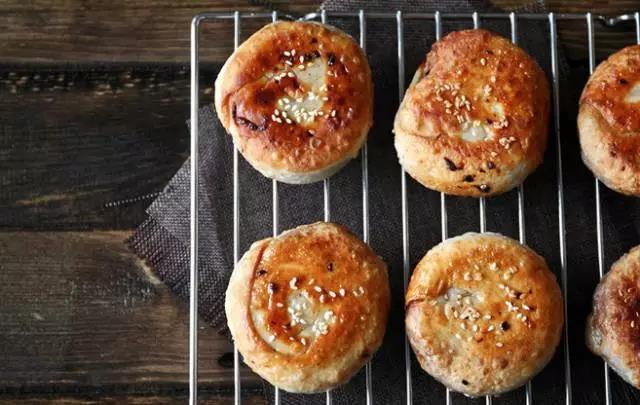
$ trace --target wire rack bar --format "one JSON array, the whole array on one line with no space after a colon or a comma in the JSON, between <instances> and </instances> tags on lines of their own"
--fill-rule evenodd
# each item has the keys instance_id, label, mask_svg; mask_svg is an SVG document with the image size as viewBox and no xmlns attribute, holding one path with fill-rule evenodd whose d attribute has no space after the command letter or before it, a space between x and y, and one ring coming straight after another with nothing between
<instances>
[{"instance_id":1,"label":"wire rack bar","mask_svg":"<svg viewBox=\"0 0 640 405\"><path fill-rule=\"evenodd\" d=\"M403 250L403 291L405 296L406 294L409 279L410 269L409 239L408 207L406 172L401 167L402 230ZM398 88L399 103L401 103L404 95L405 87L405 61L404 48L403 25L403 13L397 10L396 15L397 38ZM405 332L404 353L405 357L406 401L407 404L412 404L413 400L411 369L411 356L409 343Z\"/></svg>"},{"instance_id":2,"label":"wire rack bar","mask_svg":"<svg viewBox=\"0 0 640 405\"><path fill-rule=\"evenodd\" d=\"M572 391L568 329L566 232L560 122L557 21L586 19L589 51L589 66L591 74L595 67L595 45L594 20L609 27L625 21L635 20L636 42L640 44L640 13L624 14L613 17L578 13L519 14L511 13L474 13L470 14L475 28L479 28L481 19L509 19L512 43L518 44L517 20L548 20L550 39L554 125L556 143L558 223L562 290L563 290L565 323L563 344L565 365L565 404L570 405L572 401ZM291 18L274 12L266 13L244 13L236 12L203 13L194 17L191 24L191 96L190 113L191 123L190 232L190 292L189 305L190 311L189 334L189 404L194 405L198 399L198 314L198 183L199 179L198 160L199 33L199 26L202 21L217 19L231 19L234 23L234 50L239 46L240 39L241 19L266 18L276 21L278 17ZM331 12L332 17L356 17L359 22L360 46L366 53L366 19L395 19L397 31L397 50L399 103L404 96L405 84L405 67L403 25L404 20L434 19L436 40L442 37L442 18L460 19L469 17L469 13L401 13L365 13L361 9L357 12ZM403 267L404 289L406 294L410 273L410 247L409 209L406 172L401 171ZM233 262L239 261L240 214L239 151L234 146L233 157ZM361 151L363 222L363 241L370 242L368 148L366 142ZM600 277L604 276L604 243L600 183L595 179L596 225L598 244L598 266ZM518 198L519 242L526 245L524 188L522 184L517 188ZM410 346L405 335L405 353L406 403L413 404ZM240 355L234 345L234 405L241 405ZM279 231L278 181L272 180L272 195L273 235L277 235ZM373 404L372 366L369 361L365 366L366 400L367 405ZM446 194L440 193L441 215L441 232L443 241L448 237ZM326 179L323 184L324 220L329 221L331 217L330 200L330 182ZM479 198L480 232L486 232L486 198ZM609 371L605 363L605 377L606 405L612 405ZM326 24L328 13L323 10L319 13L306 14L303 19L319 19ZM526 385L526 405L533 405L531 381ZM451 405L453 396L447 387L446 394L446 404ZM280 391L275 387L274 401L280 405ZM326 391L326 405L332 404L331 391ZM485 404L491 404L492 398L488 396Z\"/></svg>"},{"instance_id":3,"label":"wire rack bar","mask_svg":"<svg viewBox=\"0 0 640 405\"><path fill-rule=\"evenodd\" d=\"M629 13L611 17L602 15L594 15L594 19L598 20L608 26L613 26L623 21L627 21L636 18L634 13ZM221 19L234 19L234 12L207 12L196 15L200 20ZM403 19L408 20L430 20L434 19L436 12L431 13L403 13ZM586 14L582 13L554 13L555 20L584 20ZM537 20L541 21L548 20L548 13L518 13L518 18L526 20ZM244 19L254 19L269 18L272 14L269 12L241 12L240 17ZM478 13L479 18L491 20L506 20L510 17L508 13ZM366 14L368 19L394 19L397 13L393 12L370 12ZM441 13L441 18L454 19L464 19L469 18L469 13ZM349 17L358 17L358 12L332 12L328 13L333 17L338 17L342 18ZM299 16L287 16L288 19L316 19L321 13L314 12Z\"/></svg>"},{"instance_id":4,"label":"wire rack bar","mask_svg":"<svg viewBox=\"0 0 640 405\"><path fill-rule=\"evenodd\" d=\"M189 403L193 405L197 404L197 391L198 355L197 347L198 343L198 319L196 315L198 311L197 293L198 289L198 204L199 200L197 195L199 175L198 168L199 151L198 126L198 102L199 90L198 75L199 71L198 54L199 47L198 36L198 30L200 19L194 17L190 29L190 50L191 72L190 95L191 99L190 108L190 118L191 122L190 135L190 148L191 152L190 171L190 274L190 283L189 306L190 310L189 329Z\"/></svg>"},{"instance_id":5,"label":"wire rack bar","mask_svg":"<svg viewBox=\"0 0 640 405\"><path fill-rule=\"evenodd\" d=\"M273 179L272 182L272 206L273 228L272 233L275 238L279 232L279 207L278 188L278 184L277 180ZM281 400L280 391L278 387L274 387L274 405L280 405ZM278 21L278 13L274 10L271 14L272 23Z\"/></svg>"},{"instance_id":6,"label":"wire rack bar","mask_svg":"<svg viewBox=\"0 0 640 405\"><path fill-rule=\"evenodd\" d=\"M526 245L525 213L524 181L523 183L519 185L517 189L518 205L518 221L519 241L522 245ZM512 43L516 45L518 44L518 34L517 17L516 13L512 12L509 15L511 38ZM533 405L532 381L526 383L525 392L525 405Z\"/></svg>"},{"instance_id":7,"label":"wire rack bar","mask_svg":"<svg viewBox=\"0 0 640 405\"><path fill-rule=\"evenodd\" d=\"M479 197L479 206L480 232L484 234L487 230L486 217L486 201L485 197ZM480 18L478 12L472 12L473 29L480 29ZM485 405L492 405L492 397L488 394L485 398Z\"/></svg>"},{"instance_id":8,"label":"wire rack bar","mask_svg":"<svg viewBox=\"0 0 640 405\"><path fill-rule=\"evenodd\" d=\"M368 143L366 140L361 151L362 188L362 212L363 234L363 240L366 244L370 244L369 223L369 190L368 167ZM370 359L365 367L366 405L373 405L373 400L372 365ZM358 14L359 24L359 44L366 56L366 17L364 11L360 10Z\"/></svg>"},{"instance_id":9,"label":"wire rack bar","mask_svg":"<svg viewBox=\"0 0 640 405\"><path fill-rule=\"evenodd\" d=\"M563 343L564 349L565 371L565 404L570 405L572 402L572 398L568 325L569 321L568 317L567 290L567 267L566 234L564 194L562 154L560 126L560 107L559 100L560 96L559 79L557 37L556 16L553 12L548 14L550 38L550 42L553 96L554 128L556 137L557 157L557 186L559 240L561 268L561 281L564 298L564 338Z\"/></svg>"},{"instance_id":10,"label":"wire rack bar","mask_svg":"<svg viewBox=\"0 0 640 405\"><path fill-rule=\"evenodd\" d=\"M598 268L600 280L604 275L604 243L602 213L601 207L600 184L599 180L594 177L595 191L596 219L597 252L598 262ZM595 67L594 34L593 25L593 17L589 11L586 15L589 61L589 73L592 74ZM605 405L611 405L611 393L609 369L606 362L603 362L605 389Z\"/></svg>"},{"instance_id":11,"label":"wire rack bar","mask_svg":"<svg viewBox=\"0 0 640 405\"><path fill-rule=\"evenodd\" d=\"M239 155L238 149L234 144L233 161L233 246L233 252L234 264L238 262L239 258L239 249L240 239L239 227L240 209L239 196L240 190L238 165ZM240 366L240 356L237 348L234 342L234 401L236 405L241 404L241 389ZM238 49L240 42L240 15L237 10L234 14L234 50Z\"/></svg>"}]
</instances>

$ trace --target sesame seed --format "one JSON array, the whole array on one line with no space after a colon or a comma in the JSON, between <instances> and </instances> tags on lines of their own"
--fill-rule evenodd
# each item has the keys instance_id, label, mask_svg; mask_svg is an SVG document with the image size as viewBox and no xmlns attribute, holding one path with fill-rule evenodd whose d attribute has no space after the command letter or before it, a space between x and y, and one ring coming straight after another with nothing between
<instances>
[{"instance_id":1,"label":"sesame seed","mask_svg":"<svg viewBox=\"0 0 640 405\"><path fill-rule=\"evenodd\" d=\"M289 72L288 71L287 76L291 78L295 77L295 74L293 72Z\"/></svg>"},{"instance_id":2,"label":"sesame seed","mask_svg":"<svg viewBox=\"0 0 640 405\"><path fill-rule=\"evenodd\" d=\"M499 342L497 342L496 345L496 347L501 348L503 347L503 343Z\"/></svg>"},{"instance_id":3,"label":"sesame seed","mask_svg":"<svg viewBox=\"0 0 640 405\"><path fill-rule=\"evenodd\" d=\"M276 337L275 335L271 335L269 338L270 343L271 342L275 341Z\"/></svg>"},{"instance_id":4,"label":"sesame seed","mask_svg":"<svg viewBox=\"0 0 640 405\"><path fill-rule=\"evenodd\" d=\"M298 67L300 70L304 70L305 68L305 66L301 64L302 65L298 65Z\"/></svg>"},{"instance_id":5,"label":"sesame seed","mask_svg":"<svg viewBox=\"0 0 640 405\"><path fill-rule=\"evenodd\" d=\"M455 337L460 340L462 339L460 334L458 333L457 334L456 332Z\"/></svg>"},{"instance_id":6,"label":"sesame seed","mask_svg":"<svg viewBox=\"0 0 640 405\"><path fill-rule=\"evenodd\" d=\"M322 288L316 285L315 287L314 285L314 290L318 292L322 292Z\"/></svg>"},{"instance_id":7,"label":"sesame seed","mask_svg":"<svg viewBox=\"0 0 640 405\"><path fill-rule=\"evenodd\" d=\"M470 273L469 272L465 272L463 277L465 281L470 281L472 278Z\"/></svg>"},{"instance_id":8,"label":"sesame seed","mask_svg":"<svg viewBox=\"0 0 640 405\"><path fill-rule=\"evenodd\" d=\"M486 60L485 58L481 58L480 61L481 65L484 66L486 65Z\"/></svg>"},{"instance_id":9,"label":"sesame seed","mask_svg":"<svg viewBox=\"0 0 640 405\"><path fill-rule=\"evenodd\" d=\"M276 307L281 308L285 306L281 303L279 302L278 302L277 304L276 302Z\"/></svg>"},{"instance_id":10,"label":"sesame seed","mask_svg":"<svg viewBox=\"0 0 640 405\"><path fill-rule=\"evenodd\" d=\"M287 64L289 66L293 66L293 63L291 61L287 60L286 59L285 64Z\"/></svg>"},{"instance_id":11,"label":"sesame seed","mask_svg":"<svg viewBox=\"0 0 640 405\"><path fill-rule=\"evenodd\" d=\"M297 50L293 49L291 51L291 56L295 56L296 55L296 51Z\"/></svg>"},{"instance_id":12,"label":"sesame seed","mask_svg":"<svg viewBox=\"0 0 640 405\"><path fill-rule=\"evenodd\" d=\"M331 111L331 117L335 117L336 115L336 111L335 109Z\"/></svg>"},{"instance_id":13,"label":"sesame seed","mask_svg":"<svg viewBox=\"0 0 640 405\"><path fill-rule=\"evenodd\" d=\"M491 332L492 331L496 328L495 327L494 325L490 325L487 329L487 331Z\"/></svg>"},{"instance_id":14,"label":"sesame seed","mask_svg":"<svg viewBox=\"0 0 640 405\"><path fill-rule=\"evenodd\" d=\"M285 51L282 53L286 56L291 56L291 53L289 51Z\"/></svg>"},{"instance_id":15,"label":"sesame seed","mask_svg":"<svg viewBox=\"0 0 640 405\"><path fill-rule=\"evenodd\" d=\"M325 303L326 296L323 294L321 295L320 295L319 299L321 303Z\"/></svg>"},{"instance_id":16,"label":"sesame seed","mask_svg":"<svg viewBox=\"0 0 640 405\"><path fill-rule=\"evenodd\" d=\"M289 285L291 289L296 290L297 290L297 277L295 277L291 279Z\"/></svg>"},{"instance_id":17,"label":"sesame seed","mask_svg":"<svg viewBox=\"0 0 640 405\"><path fill-rule=\"evenodd\" d=\"M329 295L333 298L336 298L337 294L333 291L329 291Z\"/></svg>"},{"instance_id":18,"label":"sesame seed","mask_svg":"<svg viewBox=\"0 0 640 405\"><path fill-rule=\"evenodd\" d=\"M292 124L292 121L291 120L287 118L286 120L285 120L287 124Z\"/></svg>"},{"instance_id":19,"label":"sesame seed","mask_svg":"<svg viewBox=\"0 0 640 405\"><path fill-rule=\"evenodd\" d=\"M300 340L301 343L305 346L306 346L306 340L303 336Z\"/></svg>"}]
</instances>

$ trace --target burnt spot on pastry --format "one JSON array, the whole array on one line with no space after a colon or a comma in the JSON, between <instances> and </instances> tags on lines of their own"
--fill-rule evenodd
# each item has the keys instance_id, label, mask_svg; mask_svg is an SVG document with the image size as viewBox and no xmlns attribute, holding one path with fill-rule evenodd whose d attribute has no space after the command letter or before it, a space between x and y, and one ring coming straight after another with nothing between
<instances>
[{"instance_id":1,"label":"burnt spot on pastry","mask_svg":"<svg viewBox=\"0 0 640 405\"><path fill-rule=\"evenodd\" d=\"M470 384L469 383L467 380L463 379L461 382L462 384L466 386Z\"/></svg>"},{"instance_id":2,"label":"burnt spot on pastry","mask_svg":"<svg viewBox=\"0 0 640 405\"><path fill-rule=\"evenodd\" d=\"M274 104L276 97L275 92L271 89L267 88L263 88L258 90L255 94L255 101L257 105L264 106L270 106Z\"/></svg>"},{"instance_id":3,"label":"burnt spot on pastry","mask_svg":"<svg viewBox=\"0 0 640 405\"><path fill-rule=\"evenodd\" d=\"M311 38L310 42L311 44L315 44L318 43L318 39L316 37L312 37L314 38Z\"/></svg>"},{"instance_id":4,"label":"burnt spot on pastry","mask_svg":"<svg viewBox=\"0 0 640 405\"><path fill-rule=\"evenodd\" d=\"M474 177L473 175L466 175L463 177L463 181L466 182L473 182L475 178Z\"/></svg>"},{"instance_id":5,"label":"burnt spot on pastry","mask_svg":"<svg viewBox=\"0 0 640 405\"><path fill-rule=\"evenodd\" d=\"M475 186L478 190L484 193L489 193L491 190L490 186L486 184L480 184Z\"/></svg>"},{"instance_id":6,"label":"burnt spot on pastry","mask_svg":"<svg viewBox=\"0 0 640 405\"><path fill-rule=\"evenodd\" d=\"M496 166L495 165L492 161L487 161L486 163L486 167L490 170L496 169L495 168Z\"/></svg>"},{"instance_id":7,"label":"burnt spot on pastry","mask_svg":"<svg viewBox=\"0 0 640 405\"><path fill-rule=\"evenodd\" d=\"M256 273L257 276L260 277L268 273L267 272L265 269L261 268L259 268Z\"/></svg>"},{"instance_id":8,"label":"burnt spot on pastry","mask_svg":"<svg viewBox=\"0 0 640 405\"><path fill-rule=\"evenodd\" d=\"M333 272L334 270L334 264L331 262L329 262L327 266L327 271L329 272Z\"/></svg>"},{"instance_id":9,"label":"burnt spot on pastry","mask_svg":"<svg viewBox=\"0 0 640 405\"><path fill-rule=\"evenodd\" d=\"M334 53L329 53L327 62L328 66L334 66L334 65L336 61L336 57Z\"/></svg>"},{"instance_id":10,"label":"burnt spot on pastry","mask_svg":"<svg viewBox=\"0 0 640 405\"><path fill-rule=\"evenodd\" d=\"M444 157L444 160L447 166L450 171L454 171L459 170L459 169L454 162L446 157Z\"/></svg>"},{"instance_id":11,"label":"burnt spot on pastry","mask_svg":"<svg viewBox=\"0 0 640 405\"><path fill-rule=\"evenodd\" d=\"M629 83L626 79L622 78L619 78L618 80L619 84L624 85L625 85Z\"/></svg>"},{"instance_id":12,"label":"burnt spot on pastry","mask_svg":"<svg viewBox=\"0 0 640 405\"><path fill-rule=\"evenodd\" d=\"M232 110L232 117L237 126L244 126L248 128L253 131L261 132L267 129L268 125L267 120L263 118L262 122L259 125L246 118L237 115L237 108L234 103Z\"/></svg>"},{"instance_id":13,"label":"burnt spot on pastry","mask_svg":"<svg viewBox=\"0 0 640 405\"><path fill-rule=\"evenodd\" d=\"M313 138L315 136L314 132L313 132L309 130L308 131L307 129L306 134L309 138Z\"/></svg>"},{"instance_id":14,"label":"burnt spot on pastry","mask_svg":"<svg viewBox=\"0 0 640 405\"><path fill-rule=\"evenodd\" d=\"M267 288L269 293L272 294L276 293L277 292L279 288L277 284L272 282L270 282Z\"/></svg>"},{"instance_id":15,"label":"burnt spot on pastry","mask_svg":"<svg viewBox=\"0 0 640 405\"><path fill-rule=\"evenodd\" d=\"M500 324L500 329L503 331L507 331L511 328L510 324L506 321L505 321Z\"/></svg>"}]
</instances>

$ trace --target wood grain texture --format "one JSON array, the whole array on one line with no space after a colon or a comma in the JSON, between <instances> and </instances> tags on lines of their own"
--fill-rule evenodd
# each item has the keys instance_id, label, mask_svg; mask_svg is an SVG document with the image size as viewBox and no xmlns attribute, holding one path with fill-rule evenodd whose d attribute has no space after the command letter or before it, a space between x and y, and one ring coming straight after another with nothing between
<instances>
[{"instance_id":1,"label":"wood grain texture","mask_svg":"<svg viewBox=\"0 0 640 405\"><path fill-rule=\"evenodd\" d=\"M179 66L130 67L112 66L92 68L82 71L54 68L44 71L29 69L8 69L0 74L0 170L3 174L0 180L0 226L4 229L132 229L144 219L144 209L164 186L188 156L188 129L189 81L186 71ZM204 69L201 76L203 102L211 97L213 73Z\"/></svg>"},{"instance_id":2,"label":"wood grain texture","mask_svg":"<svg viewBox=\"0 0 640 405\"><path fill-rule=\"evenodd\" d=\"M319 0L303 0L291 5L285 1L246 1L230 0L208 1L187 1L155 0L140 2L130 2L123 0L104 2L88 2L79 0L61 1L37 1L25 3L19 0L8 0L0 3L0 41L2 45L3 63L44 63L111 62L162 63L187 61L189 56L189 28L192 17L200 12L237 10L244 11L264 11L263 3L284 11L299 14L313 10L319 5ZM202 61L223 61L234 44L231 35L220 36L221 29L230 32L231 22L209 22L202 29L203 46ZM267 21L256 21L247 23L247 31L254 30ZM208 37L214 46L206 46Z\"/></svg>"},{"instance_id":3,"label":"wood grain texture","mask_svg":"<svg viewBox=\"0 0 640 405\"><path fill-rule=\"evenodd\" d=\"M263 11L272 7L284 12L299 15L316 10L321 0L303 0L291 4L285 1L244 1L230 0L208 1L182 1L154 0L141 3L133 3L122 0L107 2L86 2L78 0L48 2L43 0L28 3L18 0L7 0L0 3L0 39L3 63L60 63L67 64L92 62L105 63L123 62L130 63L187 63L189 55L189 22L195 14L206 11ZM202 31L201 57L204 62L221 62L225 60L233 46L232 21L216 21L203 24ZM598 1L546 0L549 10L560 12L585 12L590 10L597 14L613 15L640 10L639 0ZM559 26L560 38L570 51L569 56L573 58L586 58L586 45L583 33L585 27L575 23L564 23ZM606 49L616 49L627 41L627 36L614 31L604 34L600 38ZM518 0L493 0L492 4L505 9L518 8L523 2ZM245 34L252 32L267 22L262 20L243 21L242 30Z\"/></svg>"},{"instance_id":4,"label":"wood grain texture","mask_svg":"<svg viewBox=\"0 0 640 405\"><path fill-rule=\"evenodd\" d=\"M104 392L123 395L134 394L183 393L188 387L188 307L174 296L124 244L130 232L69 232L21 233L1 232L0 237L0 256L2 260L0 276L0 359L0 393L17 395L22 393L93 394ZM231 345L227 338L219 335L204 324L200 326L200 383L202 389L229 389L229 382L232 378ZM244 368L241 376L249 392L259 383L257 377Z\"/></svg>"}]
</instances>

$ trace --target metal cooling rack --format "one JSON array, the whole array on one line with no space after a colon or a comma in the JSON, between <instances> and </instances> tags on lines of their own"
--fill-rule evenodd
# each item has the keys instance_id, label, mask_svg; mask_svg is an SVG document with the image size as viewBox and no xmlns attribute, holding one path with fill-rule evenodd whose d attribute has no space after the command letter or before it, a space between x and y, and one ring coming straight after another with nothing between
<instances>
[{"instance_id":1,"label":"metal cooling rack","mask_svg":"<svg viewBox=\"0 0 640 405\"><path fill-rule=\"evenodd\" d=\"M586 21L590 74L595 69L595 44L594 21L598 21L607 26L613 26L626 21L635 21L636 40L640 45L640 12L609 17L599 15L567 13L522 14L510 13L427 13L377 12L367 13L363 11L328 13L324 10L304 16L305 20L319 19L324 24L331 17L358 19L360 45L366 53L366 19L395 20L397 29L397 53L399 97L401 102L405 89L405 71L403 25L405 20L434 20L436 41L440 39L442 32L442 19L471 20L474 28L480 27L482 19L493 20L509 20L512 43L518 43L518 20L548 20L552 81L553 123L556 145L558 223L561 272L561 286L563 291L565 320L563 342L565 380L564 391L566 405L572 404L572 391L568 336L567 285L567 263L564 188L560 125L560 104L557 36L557 20ZM190 404L197 404L198 362L197 342L198 320L197 292L198 288L198 152L199 118L198 114L199 76L199 28L202 23L213 20L234 20L234 50L240 45L241 19L278 19L278 13L241 13L237 11L197 14L191 22L191 92L190 109L191 127L190 232L190 256L189 399ZM403 262L404 289L405 293L410 274L409 248L410 244L406 174L401 168L400 178L401 182ZM366 142L361 151L363 241L369 244L369 208L368 153ZM233 148L233 257L236 263L239 258L239 211L238 150ZM595 190L598 267L600 278L604 276L604 245L600 190L600 182L594 178ZM405 336L405 356L406 404L413 404L411 366L411 349ZM517 188L518 208L519 242L526 244L524 200L524 190L522 184ZM234 346L234 404L241 405L240 359L238 351ZM272 200L273 234L279 233L278 184L274 179L272 185ZM441 232L443 240L448 238L446 196L442 192L440 196L441 214ZM366 388L365 396L367 405L373 404L374 400L371 373L371 363L367 363L365 372ZM324 220L329 221L331 217L330 194L330 178L324 181ZM604 363L605 405L612 405L609 369ZM484 198L479 198L480 232L486 232L486 202ZM525 398L527 405L533 405L532 387L530 382L526 385ZM450 405L452 400L451 392L446 389L445 404ZM275 404L280 404L280 392L276 387L274 400ZM326 392L326 401L328 405L332 403L331 391ZM486 396L486 404L492 404L492 397Z\"/></svg>"}]
</instances>

